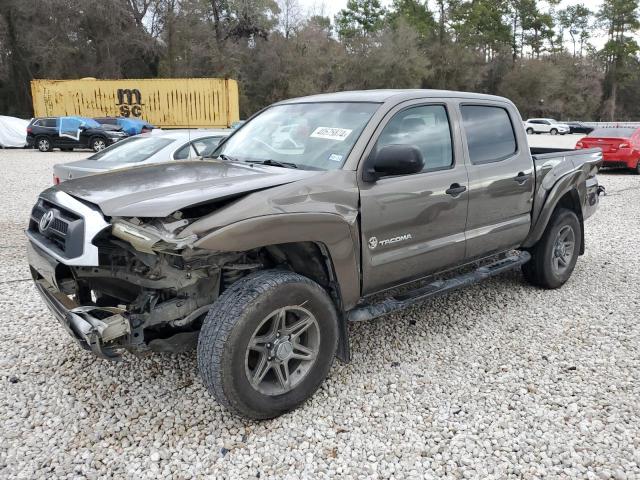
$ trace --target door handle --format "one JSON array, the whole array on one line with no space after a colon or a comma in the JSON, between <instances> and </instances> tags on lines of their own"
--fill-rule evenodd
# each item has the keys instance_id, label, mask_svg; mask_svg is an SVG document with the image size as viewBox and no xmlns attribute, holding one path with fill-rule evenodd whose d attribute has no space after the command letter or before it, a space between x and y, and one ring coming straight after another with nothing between
<instances>
[{"instance_id":1,"label":"door handle","mask_svg":"<svg viewBox=\"0 0 640 480\"><path fill-rule=\"evenodd\" d=\"M462 186L458 183L454 183L444 192L448 195L455 197L466 191L467 187L466 186Z\"/></svg>"},{"instance_id":2,"label":"door handle","mask_svg":"<svg viewBox=\"0 0 640 480\"><path fill-rule=\"evenodd\" d=\"M517 183L521 185L528 181L531 176L531 174L526 174L523 172L519 172L518 174L514 179Z\"/></svg>"}]
</instances>

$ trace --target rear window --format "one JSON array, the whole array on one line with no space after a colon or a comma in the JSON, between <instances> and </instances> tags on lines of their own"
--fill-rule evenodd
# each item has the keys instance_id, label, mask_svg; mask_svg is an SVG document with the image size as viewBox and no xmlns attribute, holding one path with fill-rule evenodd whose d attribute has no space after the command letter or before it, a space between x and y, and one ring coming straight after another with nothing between
<instances>
[{"instance_id":1,"label":"rear window","mask_svg":"<svg viewBox=\"0 0 640 480\"><path fill-rule=\"evenodd\" d=\"M158 137L139 137L138 136L128 138L111 146L104 150L89 157L89 159L104 162L115 162L132 163L141 162L149 158L157 153L162 149L175 141L175 139ZM167 154L166 162L170 160L168 152Z\"/></svg>"},{"instance_id":2,"label":"rear window","mask_svg":"<svg viewBox=\"0 0 640 480\"><path fill-rule=\"evenodd\" d=\"M628 138L632 136L637 130L636 128L599 128L592 131L588 136L591 137Z\"/></svg>"},{"instance_id":3,"label":"rear window","mask_svg":"<svg viewBox=\"0 0 640 480\"><path fill-rule=\"evenodd\" d=\"M461 108L464 130L466 134L470 159L473 164L481 164L504 160L517 152L517 144L512 124L508 113L504 108L491 106L469 105L462 105Z\"/></svg>"}]
</instances>

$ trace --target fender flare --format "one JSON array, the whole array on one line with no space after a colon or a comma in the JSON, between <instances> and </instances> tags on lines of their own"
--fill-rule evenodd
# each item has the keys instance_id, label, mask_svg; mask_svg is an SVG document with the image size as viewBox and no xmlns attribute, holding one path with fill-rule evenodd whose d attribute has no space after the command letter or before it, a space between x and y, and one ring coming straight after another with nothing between
<instances>
[{"instance_id":1,"label":"fender flare","mask_svg":"<svg viewBox=\"0 0 640 480\"><path fill-rule=\"evenodd\" d=\"M585 197L585 191L581 196L579 190L580 186L584 186L584 182L579 181L583 175L583 171L576 171L559 179L548 192L544 198L540 199L543 203L538 215L532 219L532 227L527 237L523 243L522 247L527 248L533 247L541 238L545 231L552 215L560 202L567 194L571 195L572 202L574 206L574 210L578 217L582 228L583 220L582 203L579 199ZM583 239L582 246L584 249L584 227L582 230Z\"/></svg>"},{"instance_id":2,"label":"fender flare","mask_svg":"<svg viewBox=\"0 0 640 480\"><path fill-rule=\"evenodd\" d=\"M197 240L193 245L194 248L225 252L241 252L272 245L301 242L315 242L324 246L329 255L330 265L333 270L343 310L348 310L354 306L360 298L359 238L355 221L351 223L340 215L327 213L284 213L251 218L230 224L214 231Z\"/></svg>"}]
</instances>

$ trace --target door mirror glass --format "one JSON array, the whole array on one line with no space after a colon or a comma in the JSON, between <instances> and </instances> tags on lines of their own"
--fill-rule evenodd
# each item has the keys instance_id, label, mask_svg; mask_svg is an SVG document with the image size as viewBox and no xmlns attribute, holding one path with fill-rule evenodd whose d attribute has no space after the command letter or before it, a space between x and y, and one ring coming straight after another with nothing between
<instances>
[{"instance_id":1,"label":"door mirror glass","mask_svg":"<svg viewBox=\"0 0 640 480\"><path fill-rule=\"evenodd\" d=\"M422 153L418 147L411 145L387 145L374 152L370 158L368 168L365 170L364 181L375 181L379 178L386 176L405 175L413 174L421 172L424 167L424 160Z\"/></svg>"}]
</instances>

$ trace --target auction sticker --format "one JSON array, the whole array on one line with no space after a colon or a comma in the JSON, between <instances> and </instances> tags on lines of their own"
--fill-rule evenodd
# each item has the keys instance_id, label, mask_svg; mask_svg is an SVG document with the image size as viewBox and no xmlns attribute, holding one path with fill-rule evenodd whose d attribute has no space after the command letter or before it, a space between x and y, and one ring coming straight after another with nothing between
<instances>
[{"instance_id":1,"label":"auction sticker","mask_svg":"<svg viewBox=\"0 0 640 480\"><path fill-rule=\"evenodd\" d=\"M353 131L350 129L337 128L327 127L318 127L311 133L310 137L340 141L344 141L349 135Z\"/></svg>"}]
</instances>

